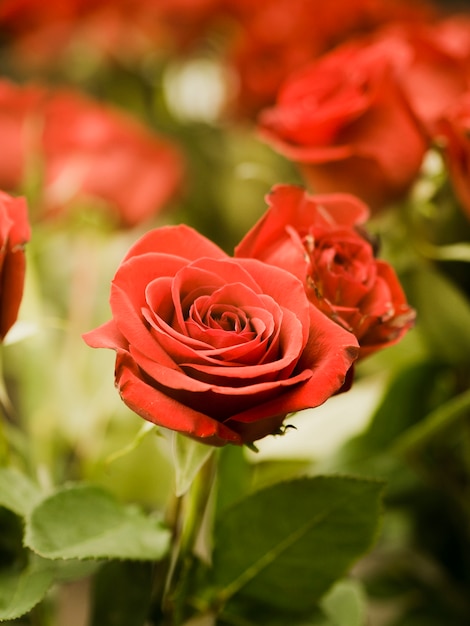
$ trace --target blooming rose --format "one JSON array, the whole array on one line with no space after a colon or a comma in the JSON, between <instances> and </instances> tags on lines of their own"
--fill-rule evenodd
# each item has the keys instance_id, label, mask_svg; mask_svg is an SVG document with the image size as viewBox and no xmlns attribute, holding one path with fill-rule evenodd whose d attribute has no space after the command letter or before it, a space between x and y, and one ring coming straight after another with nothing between
<instances>
[{"instance_id":1,"label":"blooming rose","mask_svg":"<svg viewBox=\"0 0 470 626\"><path fill-rule=\"evenodd\" d=\"M277 105L261 113L259 124L260 136L288 158L300 164L307 180L316 192L327 193L333 191L350 192L365 200L373 209L377 209L403 194L418 175L427 144L424 134L418 125L404 96L399 80L399 70L408 62L409 48L396 39L387 39L367 45L362 42L349 43L336 49L287 79L278 94Z\"/></svg>"},{"instance_id":2,"label":"blooming rose","mask_svg":"<svg viewBox=\"0 0 470 626\"><path fill-rule=\"evenodd\" d=\"M214 445L250 443L268 434L279 432L286 414L321 404L341 386L358 350L354 336L335 324L309 303L301 282L288 272L253 259L233 259L204 237L185 225L152 230L142 237L131 249L119 267L112 283L111 298L112 320L83 336L89 346L116 349L115 380L123 401L134 411L149 421Z\"/></svg>"},{"instance_id":3,"label":"blooming rose","mask_svg":"<svg viewBox=\"0 0 470 626\"><path fill-rule=\"evenodd\" d=\"M311 196L299 187L288 185L276 185L267 198L269 209L236 248L236 257L253 257L288 270L303 282L310 301L333 320L354 334L359 341L361 358L398 341L412 325L415 312L410 308L394 271L386 262L375 258L373 245L363 232L362 225L368 217L368 208L354 196L341 194Z\"/></svg>"},{"instance_id":4,"label":"blooming rose","mask_svg":"<svg viewBox=\"0 0 470 626\"><path fill-rule=\"evenodd\" d=\"M436 138L443 151L444 156L453 188L466 214L470 220L470 91L462 97L448 110L446 115L442 118L436 128Z\"/></svg>"},{"instance_id":5,"label":"blooming rose","mask_svg":"<svg viewBox=\"0 0 470 626\"><path fill-rule=\"evenodd\" d=\"M30 238L30 229L28 219L26 201L22 198L14 198L3 192L0 192L0 337L2 341L16 320L23 294L25 271L25 262L24 245Z\"/></svg>"}]
</instances>

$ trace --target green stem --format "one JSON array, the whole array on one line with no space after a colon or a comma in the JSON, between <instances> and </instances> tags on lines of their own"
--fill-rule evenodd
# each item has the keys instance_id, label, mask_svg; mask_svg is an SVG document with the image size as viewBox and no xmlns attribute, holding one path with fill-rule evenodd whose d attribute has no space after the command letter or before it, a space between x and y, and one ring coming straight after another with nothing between
<instances>
[{"instance_id":1,"label":"green stem","mask_svg":"<svg viewBox=\"0 0 470 626\"><path fill-rule=\"evenodd\" d=\"M204 522L207 521L206 513L215 477L216 461L216 456L214 452L208 459L202 467L192 484L188 493L183 496L180 509L178 522L180 530L176 548L176 554L164 600L164 610L170 618L168 623L174 626L180 626L184 621L188 598L188 593L194 559L194 551L197 540L201 537Z\"/></svg>"}]
</instances>

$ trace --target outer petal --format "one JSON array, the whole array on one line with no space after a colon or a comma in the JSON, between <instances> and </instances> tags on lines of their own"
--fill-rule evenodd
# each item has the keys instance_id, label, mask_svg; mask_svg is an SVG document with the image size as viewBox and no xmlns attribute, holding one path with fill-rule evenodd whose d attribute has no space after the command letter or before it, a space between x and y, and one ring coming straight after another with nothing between
<instances>
[{"instance_id":1,"label":"outer petal","mask_svg":"<svg viewBox=\"0 0 470 626\"><path fill-rule=\"evenodd\" d=\"M116 384L122 399L130 409L145 419L157 425L181 432L209 444L219 446L230 442L236 444L242 443L241 437L225 425L213 419L202 413L182 404L143 381L141 374L129 354L119 350L116 361Z\"/></svg>"},{"instance_id":2,"label":"outer petal","mask_svg":"<svg viewBox=\"0 0 470 626\"><path fill-rule=\"evenodd\" d=\"M166 226L151 230L135 243L130 249L124 259L125 261L132 257L154 252L170 254L176 256L180 256L188 261L192 261L202 257L217 258L223 259L227 257L226 253L215 244L187 225L179 225L177 226Z\"/></svg>"},{"instance_id":3,"label":"outer petal","mask_svg":"<svg viewBox=\"0 0 470 626\"><path fill-rule=\"evenodd\" d=\"M24 245L30 238L30 228L28 219L26 202L24 198L13 198L1 192L0 201L2 208L0 215L1 223L0 258L0 339L3 339L17 318L23 294L26 263Z\"/></svg>"}]
</instances>

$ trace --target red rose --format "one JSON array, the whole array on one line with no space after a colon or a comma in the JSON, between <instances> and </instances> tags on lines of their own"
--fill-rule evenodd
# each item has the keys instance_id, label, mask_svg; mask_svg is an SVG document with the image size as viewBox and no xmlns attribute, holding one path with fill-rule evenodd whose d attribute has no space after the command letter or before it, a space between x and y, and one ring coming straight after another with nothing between
<instances>
[{"instance_id":1,"label":"red rose","mask_svg":"<svg viewBox=\"0 0 470 626\"><path fill-rule=\"evenodd\" d=\"M89 346L116 349L116 384L123 400L131 409L147 420L213 445L248 443L279 430L286 414L321 404L340 387L357 353L356 339L310 305L301 282L290 273L253 259L233 259L204 237L186 226L158 228L148 233L132 247L119 268L112 283L111 298L112 320L83 336Z\"/></svg>"},{"instance_id":2,"label":"red rose","mask_svg":"<svg viewBox=\"0 0 470 626\"><path fill-rule=\"evenodd\" d=\"M466 215L470 218L470 92L463 96L447 111L447 115L441 119L436 128L436 137L439 144L442 148L452 185Z\"/></svg>"},{"instance_id":3,"label":"red rose","mask_svg":"<svg viewBox=\"0 0 470 626\"><path fill-rule=\"evenodd\" d=\"M359 196L375 209L380 207L405 193L418 174L427 145L423 132L419 128L401 88L399 80L399 70L408 62L409 48L397 40L387 39L369 45L357 42L341 46L289 78L281 89L275 106L262 112L259 125L261 137L287 157L300 164L307 180L316 192L327 193L333 191L349 192Z\"/></svg>"},{"instance_id":4,"label":"red rose","mask_svg":"<svg viewBox=\"0 0 470 626\"><path fill-rule=\"evenodd\" d=\"M346 194L338 194L311 196L297 186L279 185L274 187L267 199L270 208L236 248L236 257L253 257L286 269L303 281L309 300L333 320L354 334L360 343L360 357L364 357L386 346L397 342L413 324L414 312L408 305L405 296L393 269L386 262L375 259L373 245L363 234L362 225L368 217L368 209L359 199Z\"/></svg>"},{"instance_id":5,"label":"red rose","mask_svg":"<svg viewBox=\"0 0 470 626\"><path fill-rule=\"evenodd\" d=\"M100 200L116 211L123 226L132 226L153 216L173 197L181 184L183 168L181 155L173 145L148 131L135 120L109 107L103 106L71 92L53 92L45 106L42 144L45 172L45 205L51 209L58 209L78 198L89 197Z\"/></svg>"},{"instance_id":6,"label":"red rose","mask_svg":"<svg viewBox=\"0 0 470 626\"><path fill-rule=\"evenodd\" d=\"M0 81L0 131L2 135L4 151L0 157L0 189L17 190L28 181L31 169L41 167L43 188L38 189L37 214L43 217L63 212L75 203L91 200L107 210L121 227L133 226L154 216L175 197L181 187L184 169L182 153L171 142L150 131L140 122L111 106L105 106L72 91L50 90L37 85L21 86L5 81Z\"/></svg>"},{"instance_id":7,"label":"red rose","mask_svg":"<svg viewBox=\"0 0 470 626\"><path fill-rule=\"evenodd\" d=\"M374 31L381 24L388 24L397 20L418 23L434 14L433 8L425 2L414 1L412 5L406 0L336 0L332 2L317 2L314 7L311 0L259 0L255 3L251 0L226 0L227 6L235 16L238 27L234 41L229 47L229 61L236 76L238 93L236 99L237 112L253 116L263 108L274 103L278 89L287 76L347 39L357 35Z\"/></svg>"},{"instance_id":8,"label":"red rose","mask_svg":"<svg viewBox=\"0 0 470 626\"><path fill-rule=\"evenodd\" d=\"M457 15L445 20L438 20L431 24L394 26L377 34L377 40L395 40L409 49L407 62L399 67L399 77L408 100L417 118L428 133L432 134L434 125L450 106L465 92L470 88L470 16Z\"/></svg>"},{"instance_id":9,"label":"red rose","mask_svg":"<svg viewBox=\"0 0 470 626\"><path fill-rule=\"evenodd\" d=\"M4 192L0 192L0 339L3 340L9 330L16 321L23 293L25 273L25 262L24 245L30 238L30 229L28 219L26 201L22 198L13 198Z\"/></svg>"}]
</instances>

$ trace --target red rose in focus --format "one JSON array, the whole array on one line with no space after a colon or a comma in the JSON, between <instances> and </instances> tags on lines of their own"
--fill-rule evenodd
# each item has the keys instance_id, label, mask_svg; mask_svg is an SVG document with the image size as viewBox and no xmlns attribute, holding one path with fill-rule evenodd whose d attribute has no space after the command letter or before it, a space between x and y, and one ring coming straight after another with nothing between
<instances>
[{"instance_id":1,"label":"red rose in focus","mask_svg":"<svg viewBox=\"0 0 470 626\"><path fill-rule=\"evenodd\" d=\"M112 320L83 336L89 346L111 348L117 351L115 378L122 399L132 410L151 422L214 445L247 443L279 431L286 414L321 404L340 388L357 353L355 337L333 323L309 303L301 282L288 272L253 259L233 259L204 237L187 226L156 229L148 233L132 247L119 268L112 283L111 298Z\"/></svg>"},{"instance_id":2,"label":"red rose in focus","mask_svg":"<svg viewBox=\"0 0 470 626\"><path fill-rule=\"evenodd\" d=\"M275 106L261 113L259 124L260 136L288 158L300 164L307 180L316 192L325 193L333 191L350 192L365 200L373 209L377 209L405 193L418 174L428 144L412 113L399 82L399 70L408 62L409 48L397 40L384 40L368 45L358 42L342 46L290 77L281 89Z\"/></svg>"},{"instance_id":3,"label":"red rose in focus","mask_svg":"<svg viewBox=\"0 0 470 626\"><path fill-rule=\"evenodd\" d=\"M363 234L361 226L368 217L368 209L359 199L346 194L338 194L311 196L299 187L287 185L279 185L274 187L267 199L270 208L236 248L236 257L253 257L288 270L303 282L310 301L326 315L356 336L360 345L360 358L365 357L382 348L397 342L414 323L414 311L407 304L405 296L393 269L386 262L375 259L373 245Z\"/></svg>"},{"instance_id":4,"label":"red rose in focus","mask_svg":"<svg viewBox=\"0 0 470 626\"><path fill-rule=\"evenodd\" d=\"M0 340L4 339L7 333L16 321L23 294L25 271L25 260L24 245L30 238L30 229L28 219L26 201L22 198L13 198L4 192L0 192Z\"/></svg>"},{"instance_id":5,"label":"red rose in focus","mask_svg":"<svg viewBox=\"0 0 470 626\"><path fill-rule=\"evenodd\" d=\"M42 144L45 172L45 186L44 199L46 208L59 209L78 198L89 197L103 201L111 208L116 208L123 226L132 226L151 217L174 196L181 183L183 167L180 153L168 142L152 134L134 120L109 107L101 106L76 94L59 92L52 94L45 106Z\"/></svg>"},{"instance_id":6,"label":"red rose in focus","mask_svg":"<svg viewBox=\"0 0 470 626\"><path fill-rule=\"evenodd\" d=\"M455 104L440 121L436 128L436 138L443 151L444 156L453 188L466 214L470 220L470 92L459 99Z\"/></svg>"}]
</instances>

